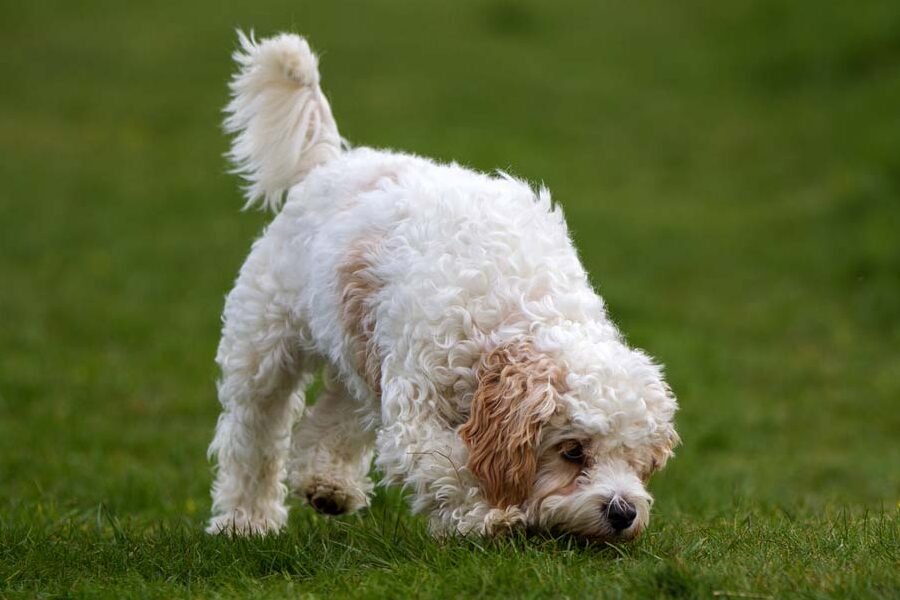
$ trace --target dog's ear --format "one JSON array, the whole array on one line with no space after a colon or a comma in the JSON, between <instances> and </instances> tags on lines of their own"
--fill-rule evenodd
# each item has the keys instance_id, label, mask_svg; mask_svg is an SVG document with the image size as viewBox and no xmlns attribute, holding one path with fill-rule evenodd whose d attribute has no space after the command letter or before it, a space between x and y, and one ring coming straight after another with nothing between
<instances>
[{"instance_id":1,"label":"dog's ear","mask_svg":"<svg viewBox=\"0 0 900 600\"><path fill-rule=\"evenodd\" d=\"M661 429L657 443L652 446L651 461L642 474L642 480L646 483L652 474L664 468L668 460L674 453L674 448L679 445L681 441L679 436L671 423L666 423Z\"/></svg>"},{"instance_id":2,"label":"dog's ear","mask_svg":"<svg viewBox=\"0 0 900 600\"><path fill-rule=\"evenodd\" d=\"M469 449L468 468L480 481L488 501L500 508L521 504L528 496L535 477L537 462L536 450L541 429L556 409L556 397L563 379L561 370L548 356L538 353L528 341L517 341L496 348L482 359L478 369L478 385L472 400L469 419L458 432Z\"/></svg>"},{"instance_id":3,"label":"dog's ear","mask_svg":"<svg viewBox=\"0 0 900 600\"><path fill-rule=\"evenodd\" d=\"M654 465L654 471L658 471L665 467L667 462L675 452L675 447L682 442L672 423L667 423L662 428L659 442L654 449L655 450L653 459Z\"/></svg>"},{"instance_id":4,"label":"dog's ear","mask_svg":"<svg viewBox=\"0 0 900 600\"><path fill-rule=\"evenodd\" d=\"M645 484L654 473L664 468L667 462L674 454L674 449L682 442L672 421L669 420L660 424L652 442L650 446L650 461L642 470L641 477ZM670 387L662 381L661 388L664 394L665 402L674 411L678 404Z\"/></svg>"}]
</instances>

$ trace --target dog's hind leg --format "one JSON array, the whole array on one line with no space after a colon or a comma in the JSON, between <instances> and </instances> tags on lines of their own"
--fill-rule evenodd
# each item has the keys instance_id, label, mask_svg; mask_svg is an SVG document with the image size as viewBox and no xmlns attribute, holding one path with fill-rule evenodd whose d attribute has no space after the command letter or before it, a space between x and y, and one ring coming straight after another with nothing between
<instances>
[{"instance_id":1,"label":"dog's hind leg","mask_svg":"<svg viewBox=\"0 0 900 600\"><path fill-rule=\"evenodd\" d=\"M288 474L289 485L294 494L304 499L320 512L333 515L353 512L368 505L373 485L368 475L374 448L374 433L363 427L360 407L330 367L325 367L324 388L315 404L308 408L302 420L295 424L292 438Z\"/></svg>"},{"instance_id":2,"label":"dog's hind leg","mask_svg":"<svg viewBox=\"0 0 900 600\"><path fill-rule=\"evenodd\" d=\"M226 299L223 332L216 359L221 369L221 378L218 383L219 398L223 408L209 452L216 460L216 476L212 488L213 514L206 531L213 533L251 534L278 531L287 521L287 510L285 506L286 488L283 482L292 424L303 409L303 392L315 368L315 359L300 351L302 330L287 301L292 295L277 285L269 270L270 260L269 248L263 245L254 249L243 268L235 287Z\"/></svg>"}]
</instances>

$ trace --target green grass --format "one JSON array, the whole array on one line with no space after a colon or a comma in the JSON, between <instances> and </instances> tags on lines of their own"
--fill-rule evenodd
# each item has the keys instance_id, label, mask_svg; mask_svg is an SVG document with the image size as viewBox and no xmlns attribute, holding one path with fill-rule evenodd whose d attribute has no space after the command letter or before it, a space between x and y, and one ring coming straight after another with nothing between
<instances>
[{"instance_id":1,"label":"green grass","mask_svg":"<svg viewBox=\"0 0 900 600\"><path fill-rule=\"evenodd\" d=\"M682 2L318 2L76 2L0 4L0 503L0 597L292 597L314 596L725 597L897 597L900 512L900 5L892 1L857 3L686 0ZM266 215L239 212L238 180L225 174L226 140L219 127L236 27L305 32L322 52L323 78L344 135L356 143L396 147L489 170L500 167L548 185L565 210L584 261L629 340L661 358L682 404L677 423L685 444L651 488L657 499L650 531L633 545L582 548L563 540L431 541L395 491L380 492L369 513L330 521L296 508L287 532L275 538L231 541L203 535L211 471L204 455L216 417L214 354L223 296Z\"/></svg>"}]
</instances>

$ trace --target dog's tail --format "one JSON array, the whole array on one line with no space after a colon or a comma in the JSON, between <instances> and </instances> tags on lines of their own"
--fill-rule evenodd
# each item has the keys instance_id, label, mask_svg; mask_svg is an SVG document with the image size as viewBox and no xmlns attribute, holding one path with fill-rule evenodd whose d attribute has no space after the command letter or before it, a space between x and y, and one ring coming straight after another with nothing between
<instances>
[{"instance_id":1,"label":"dog's tail","mask_svg":"<svg viewBox=\"0 0 900 600\"><path fill-rule=\"evenodd\" d=\"M298 183L315 167L337 157L341 151L341 139L328 102L319 85L318 60L305 39L295 34L282 34L257 42L251 33L249 37L238 30L240 48L232 54L239 68L230 83L232 98L225 110L227 116L223 124L227 132L235 134L228 157L235 166L234 172L239 173L247 180L245 208L258 203L264 208L277 212L284 200L285 192Z\"/></svg>"}]
</instances>

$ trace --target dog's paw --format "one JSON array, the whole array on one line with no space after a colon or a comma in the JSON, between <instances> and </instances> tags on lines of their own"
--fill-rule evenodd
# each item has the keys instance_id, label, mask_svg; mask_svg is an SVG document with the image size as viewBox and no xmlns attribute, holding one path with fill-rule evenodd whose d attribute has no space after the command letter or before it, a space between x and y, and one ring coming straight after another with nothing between
<instances>
[{"instance_id":1,"label":"dog's paw","mask_svg":"<svg viewBox=\"0 0 900 600\"><path fill-rule=\"evenodd\" d=\"M368 506L369 502L367 493L359 487L348 482L338 482L319 477L315 477L306 485L296 491L297 495L303 497L314 509L323 514L334 516L351 513Z\"/></svg>"},{"instance_id":2,"label":"dog's paw","mask_svg":"<svg viewBox=\"0 0 900 600\"><path fill-rule=\"evenodd\" d=\"M274 518L258 517L249 516L243 509L235 509L212 517L206 529L209 534L246 537L257 535L261 536L276 533L281 529L283 523Z\"/></svg>"},{"instance_id":3,"label":"dog's paw","mask_svg":"<svg viewBox=\"0 0 900 600\"><path fill-rule=\"evenodd\" d=\"M483 532L485 535L495 537L508 535L516 531L524 528L526 523L526 516L524 512L517 507L511 507L504 509L493 509L488 512L484 519Z\"/></svg>"}]
</instances>

